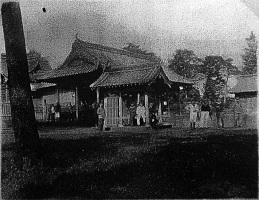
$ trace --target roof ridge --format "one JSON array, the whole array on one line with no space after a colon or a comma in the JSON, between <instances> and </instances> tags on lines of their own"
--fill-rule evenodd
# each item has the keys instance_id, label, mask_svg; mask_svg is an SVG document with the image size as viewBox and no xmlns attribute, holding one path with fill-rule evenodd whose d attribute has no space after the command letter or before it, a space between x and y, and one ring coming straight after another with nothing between
<instances>
[{"instance_id":1,"label":"roof ridge","mask_svg":"<svg viewBox=\"0 0 259 200\"><path fill-rule=\"evenodd\" d=\"M257 74L245 74L243 75L239 75L239 77L246 77L253 76L257 76Z\"/></svg>"},{"instance_id":2,"label":"roof ridge","mask_svg":"<svg viewBox=\"0 0 259 200\"><path fill-rule=\"evenodd\" d=\"M92 43L81 40L77 38L74 42L72 46L77 42L78 43L80 43L90 48L95 49L107 51L111 53L115 53L125 55L132 57L138 58L141 59L149 60L155 62L155 60L151 57L153 56L138 53L134 52L127 51L125 50L112 47L106 46L100 44Z\"/></svg>"},{"instance_id":3,"label":"roof ridge","mask_svg":"<svg viewBox=\"0 0 259 200\"><path fill-rule=\"evenodd\" d=\"M149 66L141 67L143 66L139 66L133 69L128 68L127 70L127 68L123 68L112 71L106 71L109 73L123 72L128 71L126 72L131 71L139 71L147 69L152 69L156 70L153 68L157 68L160 66Z\"/></svg>"}]
</instances>

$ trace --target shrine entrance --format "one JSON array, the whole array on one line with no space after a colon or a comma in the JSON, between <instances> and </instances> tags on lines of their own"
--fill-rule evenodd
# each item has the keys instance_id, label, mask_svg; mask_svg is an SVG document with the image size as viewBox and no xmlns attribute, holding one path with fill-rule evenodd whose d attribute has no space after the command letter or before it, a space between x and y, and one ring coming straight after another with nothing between
<instances>
[{"instance_id":1,"label":"shrine entrance","mask_svg":"<svg viewBox=\"0 0 259 200\"><path fill-rule=\"evenodd\" d=\"M117 126L119 123L120 118L119 115L119 97L106 97L104 101L104 106L106 109L106 116L105 123L104 125L109 127L112 126Z\"/></svg>"}]
</instances>

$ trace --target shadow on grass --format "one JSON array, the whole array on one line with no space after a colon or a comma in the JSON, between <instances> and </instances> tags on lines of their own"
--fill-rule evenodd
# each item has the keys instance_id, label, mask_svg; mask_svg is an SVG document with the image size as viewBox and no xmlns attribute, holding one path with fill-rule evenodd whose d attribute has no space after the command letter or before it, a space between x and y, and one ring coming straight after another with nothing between
<instances>
[{"instance_id":1,"label":"shadow on grass","mask_svg":"<svg viewBox=\"0 0 259 200\"><path fill-rule=\"evenodd\" d=\"M123 137L94 137L84 140L59 141L47 140L42 141L45 148L44 157L44 163L45 173L59 167L60 173L49 181L40 184L30 183L24 185L17 195L21 198L105 198L256 198L258 194L258 170L257 135L251 135L219 136L209 136L206 142L191 142L187 139L169 138L169 145L157 148L156 152L143 153L140 157L131 162L122 162L109 168L107 163L101 163L101 165L91 165L93 171L88 171L87 166L85 163L98 157L109 159L111 155L116 156L117 149L122 145L144 144L147 138L143 135L143 138L129 136ZM80 160L84 162L78 163L84 167L68 171ZM61 173L60 168L66 169Z\"/></svg>"}]
</instances>

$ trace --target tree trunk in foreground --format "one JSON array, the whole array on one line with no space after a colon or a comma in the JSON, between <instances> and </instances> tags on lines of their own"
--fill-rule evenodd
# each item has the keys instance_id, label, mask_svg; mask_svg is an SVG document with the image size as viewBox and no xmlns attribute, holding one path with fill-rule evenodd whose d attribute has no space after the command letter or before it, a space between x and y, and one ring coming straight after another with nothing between
<instances>
[{"instance_id":1,"label":"tree trunk in foreground","mask_svg":"<svg viewBox=\"0 0 259 200\"><path fill-rule=\"evenodd\" d=\"M19 3L15 2L8 2L2 4L1 13L2 11L2 20L4 35L6 52L8 72L8 82L10 101L11 106L12 124L15 138L15 142L25 149L29 149L34 150L38 147L39 138L31 94L29 74L28 73L28 64L26 52L25 43L22 20Z\"/></svg>"}]
</instances>

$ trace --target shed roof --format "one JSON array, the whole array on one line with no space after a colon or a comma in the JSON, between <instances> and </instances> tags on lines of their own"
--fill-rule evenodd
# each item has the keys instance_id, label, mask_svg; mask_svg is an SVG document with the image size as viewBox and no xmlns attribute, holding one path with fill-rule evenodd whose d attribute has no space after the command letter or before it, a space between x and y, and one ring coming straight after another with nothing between
<instances>
[{"instance_id":1,"label":"shed roof","mask_svg":"<svg viewBox=\"0 0 259 200\"><path fill-rule=\"evenodd\" d=\"M237 84L228 92L231 93L237 93L252 92L256 92L258 91L257 86L257 75L255 74L251 75L241 75L237 77Z\"/></svg>"}]
</instances>

